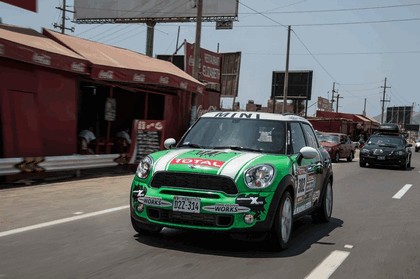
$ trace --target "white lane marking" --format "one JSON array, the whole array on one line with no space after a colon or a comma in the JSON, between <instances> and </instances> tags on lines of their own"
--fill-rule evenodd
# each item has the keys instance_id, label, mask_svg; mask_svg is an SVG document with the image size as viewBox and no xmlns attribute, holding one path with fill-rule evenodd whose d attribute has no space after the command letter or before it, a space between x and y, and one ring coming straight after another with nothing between
<instances>
[{"instance_id":1,"label":"white lane marking","mask_svg":"<svg viewBox=\"0 0 420 279\"><path fill-rule=\"evenodd\" d=\"M304 278L307 279L318 279L329 278L334 272L348 256L351 253L346 251L335 250L322 262L309 274Z\"/></svg>"},{"instance_id":2,"label":"white lane marking","mask_svg":"<svg viewBox=\"0 0 420 279\"><path fill-rule=\"evenodd\" d=\"M351 249L355 246L347 244L343 247L347 249Z\"/></svg>"},{"instance_id":3,"label":"white lane marking","mask_svg":"<svg viewBox=\"0 0 420 279\"><path fill-rule=\"evenodd\" d=\"M0 232L0 237L11 235L36 229L42 228L59 224L70 222L87 218L105 214L129 208L128 204L127 206L122 206L108 209L76 216L65 218L47 222L29 226L10 230L6 231Z\"/></svg>"},{"instance_id":4,"label":"white lane marking","mask_svg":"<svg viewBox=\"0 0 420 279\"><path fill-rule=\"evenodd\" d=\"M397 199L401 199L401 197L403 197L406 192L412 187L412 184L407 184L403 186L400 191L399 191L391 198Z\"/></svg>"},{"instance_id":5,"label":"white lane marking","mask_svg":"<svg viewBox=\"0 0 420 279\"><path fill-rule=\"evenodd\" d=\"M72 214L76 215L80 215L84 213L82 212L75 212Z\"/></svg>"}]
</instances>

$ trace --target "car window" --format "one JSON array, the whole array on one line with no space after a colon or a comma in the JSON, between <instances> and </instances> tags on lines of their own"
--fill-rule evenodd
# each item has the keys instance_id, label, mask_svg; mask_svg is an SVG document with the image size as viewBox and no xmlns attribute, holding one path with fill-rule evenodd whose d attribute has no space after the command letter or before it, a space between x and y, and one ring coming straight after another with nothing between
<instances>
[{"instance_id":1,"label":"car window","mask_svg":"<svg viewBox=\"0 0 420 279\"><path fill-rule=\"evenodd\" d=\"M396 145L398 146L405 145L405 141L403 138L394 136L373 136L369 139L368 144L369 145L373 144L376 145Z\"/></svg>"},{"instance_id":2,"label":"car window","mask_svg":"<svg viewBox=\"0 0 420 279\"><path fill-rule=\"evenodd\" d=\"M315 134L312 128L308 124L302 123L302 125L307 141L307 145L311 147L318 148L319 146L316 135Z\"/></svg>"},{"instance_id":3,"label":"car window","mask_svg":"<svg viewBox=\"0 0 420 279\"><path fill-rule=\"evenodd\" d=\"M301 125L297 122L290 122L290 131L291 149L292 147L291 152L294 154L299 152L301 148L306 146L304 134L302 130Z\"/></svg>"}]
</instances>

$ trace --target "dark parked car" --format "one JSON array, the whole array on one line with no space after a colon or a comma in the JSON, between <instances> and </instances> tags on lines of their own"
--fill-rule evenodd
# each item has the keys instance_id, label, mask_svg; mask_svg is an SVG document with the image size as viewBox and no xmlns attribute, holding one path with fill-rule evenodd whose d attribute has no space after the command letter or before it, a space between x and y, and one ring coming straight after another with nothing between
<instances>
[{"instance_id":1,"label":"dark parked car","mask_svg":"<svg viewBox=\"0 0 420 279\"><path fill-rule=\"evenodd\" d=\"M338 133L333 133L319 132L319 130L317 134L321 145L327 150L333 162L338 162L342 158L346 158L349 163L353 160L355 152L355 146L351 139L346 134Z\"/></svg>"},{"instance_id":2,"label":"dark parked car","mask_svg":"<svg viewBox=\"0 0 420 279\"><path fill-rule=\"evenodd\" d=\"M412 152L411 150L412 144L408 144L405 138L398 133L398 128L394 128L388 124L387 126L379 129L379 133L372 135L365 146L361 150L359 163L360 167L364 167L368 164L371 165L377 165L398 166L402 169L407 169L411 167L411 160Z\"/></svg>"},{"instance_id":3,"label":"dark parked car","mask_svg":"<svg viewBox=\"0 0 420 279\"><path fill-rule=\"evenodd\" d=\"M420 149L420 138L416 140L415 145L415 152L418 152Z\"/></svg>"}]
</instances>

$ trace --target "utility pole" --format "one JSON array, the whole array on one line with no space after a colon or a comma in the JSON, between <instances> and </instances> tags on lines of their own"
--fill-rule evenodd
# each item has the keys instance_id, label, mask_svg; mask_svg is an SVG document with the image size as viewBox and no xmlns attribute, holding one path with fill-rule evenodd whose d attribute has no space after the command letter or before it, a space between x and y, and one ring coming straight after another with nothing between
<instances>
[{"instance_id":1,"label":"utility pole","mask_svg":"<svg viewBox=\"0 0 420 279\"><path fill-rule=\"evenodd\" d=\"M331 101L331 111L333 111L333 110L335 99L334 100L336 91L335 88L335 82L333 82L332 94Z\"/></svg>"},{"instance_id":2,"label":"utility pole","mask_svg":"<svg viewBox=\"0 0 420 279\"><path fill-rule=\"evenodd\" d=\"M287 100L288 88L288 81L289 63L290 44L290 39L291 27L289 24L288 29L287 50L286 59L285 75L284 82L284 87L283 102L283 106L282 113L285 113L286 111ZM273 107L275 104L276 103L273 103ZM275 101L275 98L274 99Z\"/></svg>"},{"instance_id":3,"label":"utility pole","mask_svg":"<svg viewBox=\"0 0 420 279\"><path fill-rule=\"evenodd\" d=\"M192 75L195 79L199 80L199 63L201 48L201 28L202 20L203 4L203 0L197 0L196 2L197 14L196 31L195 35L194 54L193 58L194 58L193 64ZM192 95L191 104L191 115L190 124L193 124L197 117L196 113L197 107L197 93L193 93Z\"/></svg>"},{"instance_id":4,"label":"utility pole","mask_svg":"<svg viewBox=\"0 0 420 279\"><path fill-rule=\"evenodd\" d=\"M367 98L365 98L364 101L364 108L362 114L362 115L366 116L366 104Z\"/></svg>"},{"instance_id":5,"label":"utility pole","mask_svg":"<svg viewBox=\"0 0 420 279\"><path fill-rule=\"evenodd\" d=\"M340 94L337 94L336 99L337 99L336 102L336 111L338 114L339 100L340 98L344 98L339 96L341 95ZM336 92L338 93L338 91Z\"/></svg>"},{"instance_id":6,"label":"utility pole","mask_svg":"<svg viewBox=\"0 0 420 279\"><path fill-rule=\"evenodd\" d=\"M62 11L61 25L54 23L54 28L58 28L61 29L61 33L64 34L65 34L65 30L70 30L68 31L74 32L74 27L70 28L66 28L65 26L65 22L67 18L66 17L66 12L74 13L74 11L68 10L67 9L66 0L63 0L63 6L61 7L55 7L58 9Z\"/></svg>"},{"instance_id":7,"label":"utility pole","mask_svg":"<svg viewBox=\"0 0 420 279\"><path fill-rule=\"evenodd\" d=\"M381 119L381 123L385 123L383 122L384 114L385 102L390 102L390 100L386 100L385 98L386 94L386 90L387 88L391 88L392 87L387 87L386 82L387 82L387 78L385 76L384 84L385 85L380 87L383 88L383 97L381 101L382 103L382 108Z\"/></svg>"},{"instance_id":8,"label":"utility pole","mask_svg":"<svg viewBox=\"0 0 420 279\"><path fill-rule=\"evenodd\" d=\"M154 28L156 24L156 21L150 20L146 22L147 29L146 42L146 55L150 57L153 57L154 39Z\"/></svg>"}]
</instances>

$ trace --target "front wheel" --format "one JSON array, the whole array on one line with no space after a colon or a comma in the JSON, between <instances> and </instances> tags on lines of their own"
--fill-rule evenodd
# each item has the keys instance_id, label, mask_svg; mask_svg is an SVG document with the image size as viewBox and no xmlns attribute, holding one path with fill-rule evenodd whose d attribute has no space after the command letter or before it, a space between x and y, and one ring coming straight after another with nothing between
<instances>
[{"instance_id":1,"label":"front wheel","mask_svg":"<svg viewBox=\"0 0 420 279\"><path fill-rule=\"evenodd\" d=\"M362 167L366 167L366 163L361 161L363 160L361 159L359 159L359 166Z\"/></svg>"},{"instance_id":2,"label":"front wheel","mask_svg":"<svg viewBox=\"0 0 420 279\"><path fill-rule=\"evenodd\" d=\"M337 151L334 156L334 162L339 162L340 158L340 155L338 151Z\"/></svg>"},{"instance_id":3,"label":"front wheel","mask_svg":"<svg viewBox=\"0 0 420 279\"><path fill-rule=\"evenodd\" d=\"M349 156L347 157L347 161L350 162L353 160L354 156L353 152L350 152Z\"/></svg>"},{"instance_id":4,"label":"front wheel","mask_svg":"<svg viewBox=\"0 0 420 279\"><path fill-rule=\"evenodd\" d=\"M281 250L283 250L287 248L290 238L292 230L293 222L293 203L292 198L290 192L286 191L283 195L280 202L278 210L276 214L276 217L271 235L272 240L274 245Z\"/></svg>"},{"instance_id":5,"label":"front wheel","mask_svg":"<svg viewBox=\"0 0 420 279\"><path fill-rule=\"evenodd\" d=\"M315 222L328 222L330 219L332 213L333 201L333 195L332 184L331 180L329 180L326 186L325 192L322 198L322 201L321 206L312 216L312 217Z\"/></svg>"}]
</instances>

